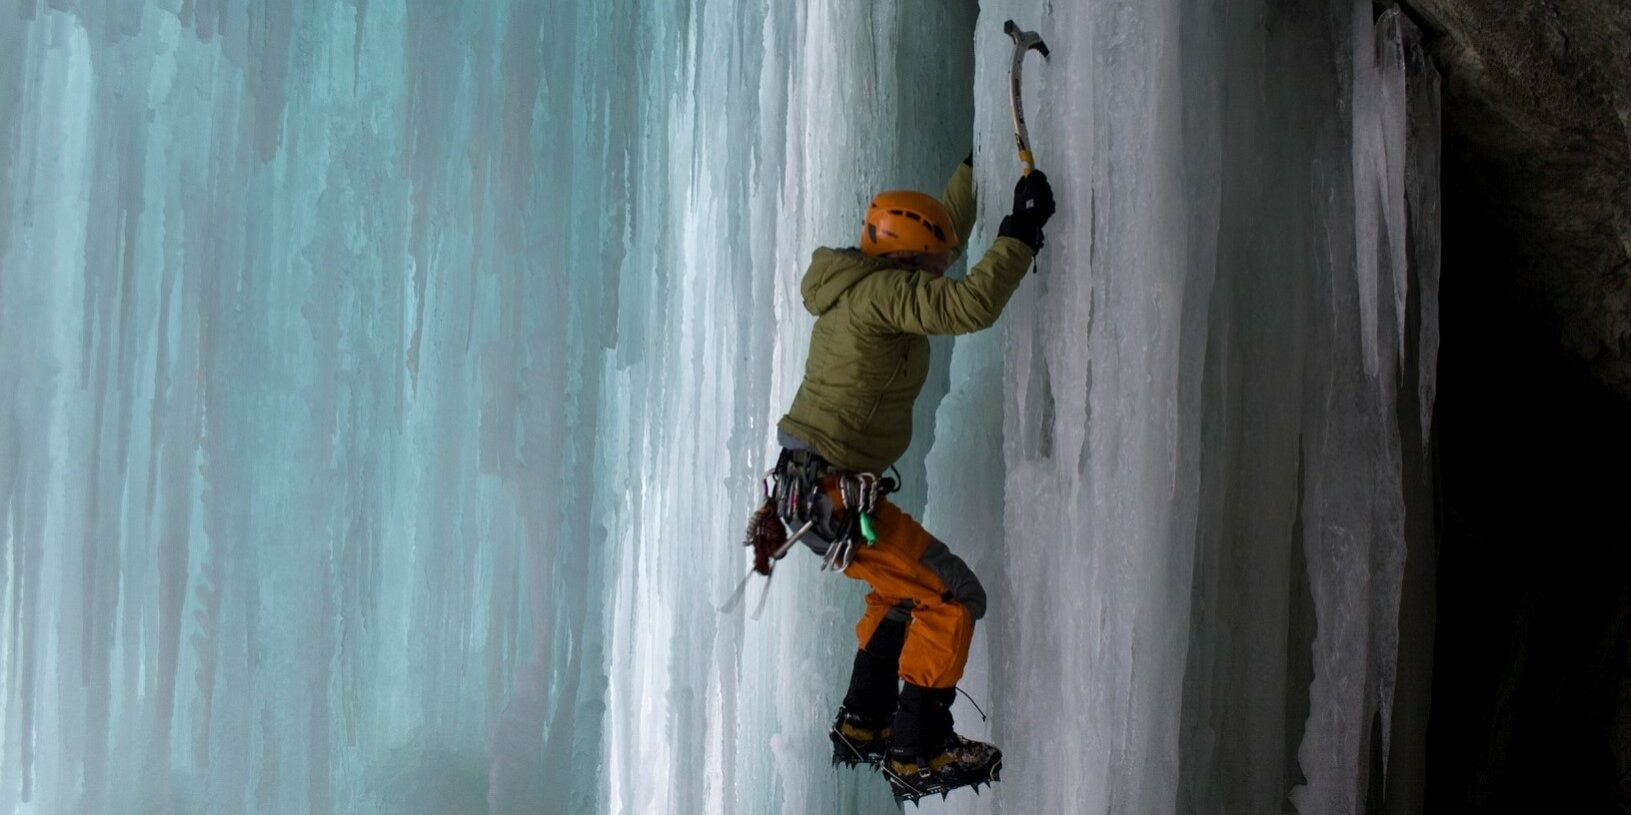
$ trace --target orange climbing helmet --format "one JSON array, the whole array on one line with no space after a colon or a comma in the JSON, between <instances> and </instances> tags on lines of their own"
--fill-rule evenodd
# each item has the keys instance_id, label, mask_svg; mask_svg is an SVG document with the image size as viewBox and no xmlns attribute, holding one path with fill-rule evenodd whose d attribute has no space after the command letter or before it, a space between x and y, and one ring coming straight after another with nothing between
<instances>
[{"instance_id":1,"label":"orange climbing helmet","mask_svg":"<svg viewBox=\"0 0 1631 815\"><path fill-rule=\"evenodd\" d=\"M860 249L866 254L880 256L896 252L937 253L956 249L959 241L951 216L939 199L924 193L906 190L893 190L879 193L871 202L866 213L860 239Z\"/></svg>"}]
</instances>

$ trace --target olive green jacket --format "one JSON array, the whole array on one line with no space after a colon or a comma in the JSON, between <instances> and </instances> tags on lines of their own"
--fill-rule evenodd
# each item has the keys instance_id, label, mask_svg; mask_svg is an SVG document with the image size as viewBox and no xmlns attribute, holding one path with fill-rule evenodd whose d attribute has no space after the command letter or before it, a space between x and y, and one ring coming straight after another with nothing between
<instances>
[{"instance_id":1,"label":"olive green jacket","mask_svg":"<svg viewBox=\"0 0 1631 815\"><path fill-rule=\"evenodd\" d=\"M993 325L1034 259L1032 249L1019 239L999 237L962 280L901 268L891 259L866 255L856 250L817 249L800 285L806 309L816 316L804 378L789 412L779 421L779 429L804 442L840 469L879 473L895 462L908 446L912 435L912 408L928 374L930 349L926 335L970 333ZM976 213L971 168L960 164L947 184L942 199L955 222L960 246L966 245Z\"/></svg>"}]
</instances>

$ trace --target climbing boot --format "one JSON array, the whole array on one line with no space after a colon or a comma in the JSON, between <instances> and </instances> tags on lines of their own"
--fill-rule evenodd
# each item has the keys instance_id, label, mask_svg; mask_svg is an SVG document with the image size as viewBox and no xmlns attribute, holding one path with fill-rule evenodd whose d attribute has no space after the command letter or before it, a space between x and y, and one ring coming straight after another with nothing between
<instances>
[{"instance_id":1,"label":"climbing boot","mask_svg":"<svg viewBox=\"0 0 1631 815\"><path fill-rule=\"evenodd\" d=\"M943 794L960 787L983 784L998 780L1002 754L993 746L959 736L953 730L953 718L950 710L956 691L952 688L932 688L906 683L900 693L889 751L882 768L891 785L897 802L916 801L926 795Z\"/></svg>"}]
</instances>

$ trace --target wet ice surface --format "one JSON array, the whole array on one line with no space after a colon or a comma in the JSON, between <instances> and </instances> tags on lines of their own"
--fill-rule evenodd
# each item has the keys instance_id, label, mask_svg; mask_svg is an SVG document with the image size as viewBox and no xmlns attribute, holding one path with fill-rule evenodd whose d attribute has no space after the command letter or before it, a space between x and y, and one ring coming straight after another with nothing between
<instances>
[{"instance_id":1,"label":"wet ice surface","mask_svg":"<svg viewBox=\"0 0 1631 815\"><path fill-rule=\"evenodd\" d=\"M784 562L760 622L715 612L746 566L736 542L802 367L809 323L796 284L813 247L852 244L857 212L878 187L936 188L972 142L983 201L973 251L989 246L1018 168L1008 130L1006 18L1043 32L1054 56L1025 63L1031 138L1061 203L1037 266L994 331L937 344L899 500L977 568L994 597L964 683L993 719L958 702L959 729L1005 748L1004 783L924 809L963 812L1360 812L1373 730L1410 674L1395 663L1408 514L1433 392L1437 293L1436 88L1409 23L1361 4L987 3L979 17L935 4L672 4L369 2L332 6L245 2L101 4L72 13L31 3L0 13L0 617L0 812L874 812L891 805L881 778L829 769L825 730L846 681L861 590L799 554Z\"/></svg>"}]
</instances>

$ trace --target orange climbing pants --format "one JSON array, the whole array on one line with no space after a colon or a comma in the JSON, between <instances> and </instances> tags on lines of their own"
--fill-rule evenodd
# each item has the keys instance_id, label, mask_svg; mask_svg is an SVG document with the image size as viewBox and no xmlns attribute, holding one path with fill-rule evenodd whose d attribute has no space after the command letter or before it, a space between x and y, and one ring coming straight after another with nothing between
<instances>
[{"instance_id":1,"label":"orange climbing pants","mask_svg":"<svg viewBox=\"0 0 1631 815\"><path fill-rule=\"evenodd\" d=\"M968 566L910 516L885 499L880 499L871 517L876 539L870 546L858 546L844 575L865 582L873 589L866 597L866 611L855 628L860 647L865 648L879 624L894 610L909 610L911 617L899 663L901 680L928 688L952 688L959 682L966 665L975 621L984 614L986 600L983 588ZM823 484L835 506L842 506L834 478Z\"/></svg>"}]
</instances>

